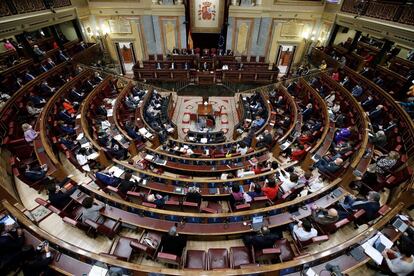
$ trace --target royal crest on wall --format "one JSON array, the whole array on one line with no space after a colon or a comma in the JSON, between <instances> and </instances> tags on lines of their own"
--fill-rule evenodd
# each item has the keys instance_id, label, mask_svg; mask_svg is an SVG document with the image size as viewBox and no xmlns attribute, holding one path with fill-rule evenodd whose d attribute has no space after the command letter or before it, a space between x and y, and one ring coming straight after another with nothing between
<instances>
[{"instance_id":1,"label":"royal crest on wall","mask_svg":"<svg viewBox=\"0 0 414 276\"><path fill-rule=\"evenodd\" d=\"M198 15L198 20L208 20L206 21L213 20L214 22L216 15L216 9L215 5L208 1L206 1L199 4Z\"/></svg>"},{"instance_id":2,"label":"royal crest on wall","mask_svg":"<svg viewBox=\"0 0 414 276\"><path fill-rule=\"evenodd\" d=\"M190 0L190 13L191 31L195 33L220 33L223 21L224 7L225 0Z\"/></svg>"}]
</instances>

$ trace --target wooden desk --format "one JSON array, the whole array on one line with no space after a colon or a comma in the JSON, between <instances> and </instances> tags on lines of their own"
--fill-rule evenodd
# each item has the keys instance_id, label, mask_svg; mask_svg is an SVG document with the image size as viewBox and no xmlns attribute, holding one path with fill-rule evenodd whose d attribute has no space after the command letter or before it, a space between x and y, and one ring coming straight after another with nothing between
<instances>
[{"instance_id":1,"label":"wooden desk","mask_svg":"<svg viewBox=\"0 0 414 276\"><path fill-rule=\"evenodd\" d=\"M198 104L197 113L198 116L202 116L213 115L213 109L212 104L208 104L206 105L202 104Z\"/></svg>"},{"instance_id":2,"label":"wooden desk","mask_svg":"<svg viewBox=\"0 0 414 276\"><path fill-rule=\"evenodd\" d=\"M243 221L236 221L238 222L222 223L185 223L180 225L178 229L181 234L194 235L200 236L201 235L213 235L217 236L237 234L252 232L251 226ZM104 216L117 221L120 217L123 223L151 230L155 230L164 232L168 232L170 228L175 224L175 221L160 219L142 216L138 214L126 211L112 206L108 206L100 213ZM314 204L322 208L327 208L336 202L344 196L346 192L341 188L336 188L342 190L342 195L338 197L327 195L305 205L307 209L299 208L297 217L300 219L307 217L311 215L311 206ZM291 218L292 214L289 212L285 212L271 216L265 219L265 224L270 228L281 226L292 222ZM247 223L251 220L248 218Z\"/></svg>"}]
</instances>

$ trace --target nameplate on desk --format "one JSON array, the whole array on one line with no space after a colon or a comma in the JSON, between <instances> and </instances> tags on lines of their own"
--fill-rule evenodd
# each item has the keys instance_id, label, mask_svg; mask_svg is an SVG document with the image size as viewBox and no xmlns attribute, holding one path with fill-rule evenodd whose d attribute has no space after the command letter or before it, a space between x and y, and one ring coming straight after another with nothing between
<instances>
[{"instance_id":1,"label":"nameplate on desk","mask_svg":"<svg viewBox=\"0 0 414 276\"><path fill-rule=\"evenodd\" d=\"M37 147L36 150L38 153L41 153L45 151L44 147Z\"/></svg>"}]
</instances>

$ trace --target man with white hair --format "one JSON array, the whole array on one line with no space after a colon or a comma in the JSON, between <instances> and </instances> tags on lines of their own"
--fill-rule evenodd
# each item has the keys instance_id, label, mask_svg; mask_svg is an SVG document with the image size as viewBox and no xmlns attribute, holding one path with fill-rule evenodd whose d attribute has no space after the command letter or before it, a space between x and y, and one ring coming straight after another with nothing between
<instances>
[{"instance_id":1,"label":"man with white hair","mask_svg":"<svg viewBox=\"0 0 414 276\"><path fill-rule=\"evenodd\" d=\"M333 161L326 161L328 160L321 158L315 165L318 169L320 171L324 173L334 173L338 171L342 166L343 162L343 159L339 158L337 158Z\"/></svg>"},{"instance_id":2,"label":"man with white hair","mask_svg":"<svg viewBox=\"0 0 414 276\"><path fill-rule=\"evenodd\" d=\"M339 218L338 213L338 211L334 208L324 209L326 208L321 208L317 206L315 206L312 210L312 220L321 225L328 225L337 222Z\"/></svg>"}]
</instances>

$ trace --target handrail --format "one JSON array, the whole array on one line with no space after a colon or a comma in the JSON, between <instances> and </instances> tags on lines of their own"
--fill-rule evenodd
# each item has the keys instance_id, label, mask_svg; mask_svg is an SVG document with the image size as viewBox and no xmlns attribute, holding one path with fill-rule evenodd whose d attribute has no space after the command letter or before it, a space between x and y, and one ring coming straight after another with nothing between
<instances>
[{"instance_id":1,"label":"handrail","mask_svg":"<svg viewBox=\"0 0 414 276\"><path fill-rule=\"evenodd\" d=\"M263 148L244 154L246 155L240 155L228 157L218 158L197 158L182 156L174 155L170 154L167 152L157 149L145 148L148 150L157 154L170 157L173 158L185 160L198 161L224 161L236 159L240 158L244 158L255 155L256 154L261 153L268 149Z\"/></svg>"},{"instance_id":2,"label":"handrail","mask_svg":"<svg viewBox=\"0 0 414 276\"><path fill-rule=\"evenodd\" d=\"M289 128L286 132L279 140L280 142L284 142L290 135L296 127L296 124L299 119L298 108L298 107L293 97L288 92L286 87L280 84L279 89L281 92L282 90L288 100L291 104L292 111L294 115Z\"/></svg>"},{"instance_id":3,"label":"handrail","mask_svg":"<svg viewBox=\"0 0 414 276\"><path fill-rule=\"evenodd\" d=\"M131 89L133 86L133 85L132 81L129 81L128 83L122 90L117 97L117 99L113 108L113 111L114 121L117 128L121 133L121 134L129 140L131 141L133 140L127 133L120 125L118 121L118 117L117 113L119 112L120 106L122 102L122 100Z\"/></svg>"},{"instance_id":4,"label":"handrail","mask_svg":"<svg viewBox=\"0 0 414 276\"><path fill-rule=\"evenodd\" d=\"M47 118L50 112L53 108L56 102L67 89L77 83L76 82L91 72L83 71L77 76L65 84L57 91L54 94L48 101L44 107L39 117L39 121L40 137L42 145L43 145L48 157L51 159L52 163L56 165L61 164L57 157L54 153L50 146L50 142L47 136L46 129L47 131Z\"/></svg>"},{"instance_id":5,"label":"handrail","mask_svg":"<svg viewBox=\"0 0 414 276\"><path fill-rule=\"evenodd\" d=\"M108 264L112 266L121 267L130 270L142 272L167 274L168 275L194 275L195 271L204 275L239 275L254 274L278 271L292 267L296 267L325 258L330 255L334 256L348 249L356 244L373 235L379 230L389 223L390 220L401 211L404 206L404 203L399 203L373 225L355 236L347 240L340 245L331 247L320 252L289 261L270 265L264 265L234 269L225 269L218 271L208 271L163 268L137 264L119 260L97 254L83 249L66 242L61 239L54 236L37 226L25 216L22 212L5 200L1 203L7 211L23 226L38 236L43 240L48 240L53 245L79 256Z\"/></svg>"},{"instance_id":6,"label":"handrail","mask_svg":"<svg viewBox=\"0 0 414 276\"><path fill-rule=\"evenodd\" d=\"M85 136L88 140L88 141L92 143L93 147L99 150L103 149L102 148L91 136L90 134L89 127L86 114L88 111L89 106L91 101L96 97L94 96L100 92L101 92L102 88L109 84L113 77L107 76L104 80L95 87L94 88L82 102L82 103L79 110L80 110L81 120L81 128Z\"/></svg>"},{"instance_id":7,"label":"handrail","mask_svg":"<svg viewBox=\"0 0 414 276\"><path fill-rule=\"evenodd\" d=\"M257 214L261 213L265 213L276 210L288 208L302 203L305 204L310 201L313 200L338 186L343 180L342 178L338 178L333 181L321 189L314 193L309 194L303 197L298 197L292 200L277 204L266 207L259 208L248 210L229 213L219 213L213 214L177 211L173 211L149 207L120 199L104 192L96 189L86 184L80 185L87 190L92 192L108 200L127 207L150 212L162 215L180 216L184 217L207 218L224 218L245 216Z\"/></svg>"},{"instance_id":8,"label":"handrail","mask_svg":"<svg viewBox=\"0 0 414 276\"><path fill-rule=\"evenodd\" d=\"M325 101L324 100L314 88L310 86L308 82L301 78L301 84L302 84L310 90L313 91L313 95L318 99L319 103L321 106L324 114L321 116L325 118L325 120L323 130L323 131L318 141L312 148L310 151L312 154L316 152L323 143L329 131L330 125L330 121L328 112L328 108Z\"/></svg>"}]
</instances>

